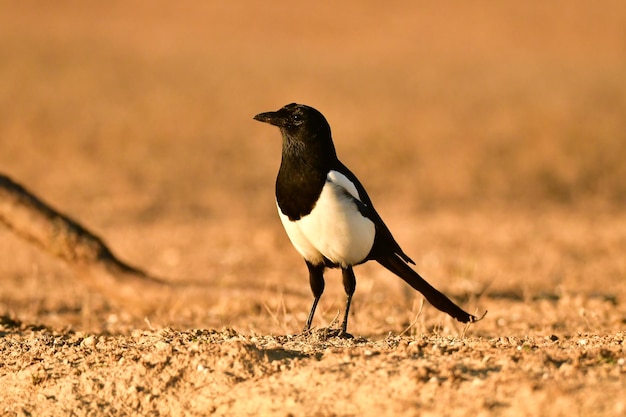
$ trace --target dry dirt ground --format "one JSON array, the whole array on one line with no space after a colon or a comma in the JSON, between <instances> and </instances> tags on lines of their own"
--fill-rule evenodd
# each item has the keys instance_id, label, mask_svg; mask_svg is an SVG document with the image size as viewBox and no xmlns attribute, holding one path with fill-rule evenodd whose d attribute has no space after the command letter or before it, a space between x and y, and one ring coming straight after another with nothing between
<instances>
[{"instance_id":1,"label":"dry dirt ground","mask_svg":"<svg viewBox=\"0 0 626 417\"><path fill-rule=\"evenodd\" d=\"M487 2L329 2L324 4L229 2L45 2L35 3L0 1L0 170L104 238L121 258L177 285L165 299L142 297L120 304L114 287L96 290L90 277L21 240L0 224L0 414L9 416L238 415L321 416L622 416L626 414L626 111L626 5L619 1ZM299 335L312 299L303 262L289 244L275 212L272 183L280 161L279 131L251 120L253 115L295 101L316 106L329 118L340 157L359 175L394 235L428 280L473 313L489 312L481 322L465 328L421 301L422 297L376 264L356 267L358 283L349 325L353 340L333 336L345 298L338 273L331 271L311 334Z\"/></svg>"}]
</instances>

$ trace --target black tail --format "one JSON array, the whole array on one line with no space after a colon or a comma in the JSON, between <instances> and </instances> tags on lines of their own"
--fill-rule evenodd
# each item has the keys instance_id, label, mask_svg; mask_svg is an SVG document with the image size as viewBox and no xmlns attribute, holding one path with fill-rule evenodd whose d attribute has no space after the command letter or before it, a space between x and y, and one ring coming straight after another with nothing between
<instances>
[{"instance_id":1,"label":"black tail","mask_svg":"<svg viewBox=\"0 0 626 417\"><path fill-rule=\"evenodd\" d=\"M411 286L425 296L426 299L436 308L448 314L457 320L464 323L477 321L479 318L466 312L447 297L432 286L400 258L396 254L375 260L380 264L401 278Z\"/></svg>"}]
</instances>

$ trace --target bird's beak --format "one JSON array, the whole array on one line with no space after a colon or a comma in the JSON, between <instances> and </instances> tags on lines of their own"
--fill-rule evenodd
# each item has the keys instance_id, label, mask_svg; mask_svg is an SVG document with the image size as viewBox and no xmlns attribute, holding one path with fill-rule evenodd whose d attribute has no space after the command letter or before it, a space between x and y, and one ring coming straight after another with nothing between
<instances>
[{"instance_id":1,"label":"bird's beak","mask_svg":"<svg viewBox=\"0 0 626 417\"><path fill-rule=\"evenodd\" d=\"M254 120L262 122L271 124L280 127L284 127L286 122L285 118L280 115L279 116L279 112L264 112L266 113L261 113L254 116Z\"/></svg>"}]
</instances>

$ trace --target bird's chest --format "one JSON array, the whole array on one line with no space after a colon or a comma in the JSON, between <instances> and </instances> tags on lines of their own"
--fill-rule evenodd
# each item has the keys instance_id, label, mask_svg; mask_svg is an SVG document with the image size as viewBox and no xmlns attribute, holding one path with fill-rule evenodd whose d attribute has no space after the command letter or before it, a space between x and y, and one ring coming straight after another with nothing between
<instances>
[{"instance_id":1,"label":"bird's chest","mask_svg":"<svg viewBox=\"0 0 626 417\"><path fill-rule=\"evenodd\" d=\"M278 208L281 220L290 239L293 244L303 257L313 263L320 263L323 257L329 260L334 264L344 266L358 264L366 258L373 244L375 232L375 227L371 220L361 215L353 197L341 187L327 180L309 212L296 220L292 220L284 213L280 204Z\"/></svg>"},{"instance_id":2,"label":"bird's chest","mask_svg":"<svg viewBox=\"0 0 626 417\"><path fill-rule=\"evenodd\" d=\"M314 170L303 164L296 164L292 163L288 165L284 164L279 172L276 182L276 198L280 212L291 220L297 220L311 213L317 202L324 187L326 180L326 173L320 170Z\"/></svg>"}]
</instances>

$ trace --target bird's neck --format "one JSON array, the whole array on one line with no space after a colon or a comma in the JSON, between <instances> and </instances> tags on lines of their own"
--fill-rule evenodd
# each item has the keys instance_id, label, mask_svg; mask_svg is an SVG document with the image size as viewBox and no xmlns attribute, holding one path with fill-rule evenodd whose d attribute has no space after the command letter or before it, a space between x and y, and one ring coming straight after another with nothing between
<instances>
[{"instance_id":1,"label":"bird's neck","mask_svg":"<svg viewBox=\"0 0 626 417\"><path fill-rule=\"evenodd\" d=\"M328 172L337 161L337 157L332 138L329 134L312 134L309 132L306 140L296 137L291 137L283 131L282 154L281 168L292 170L296 169L304 173L312 174L321 173L325 177Z\"/></svg>"},{"instance_id":2,"label":"bird's neck","mask_svg":"<svg viewBox=\"0 0 626 417\"><path fill-rule=\"evenodd\" d=\"M306 143L299 141L293 141L286 138L283 142L282 157L281 164L276 182L276 197L280 210L292 220L296 220L308 214L313 208L324 186L328 172L332 169L336 160L336 154L331 140L329 146L321 141L313 141Z\"/></svg>"}]
</instances>

